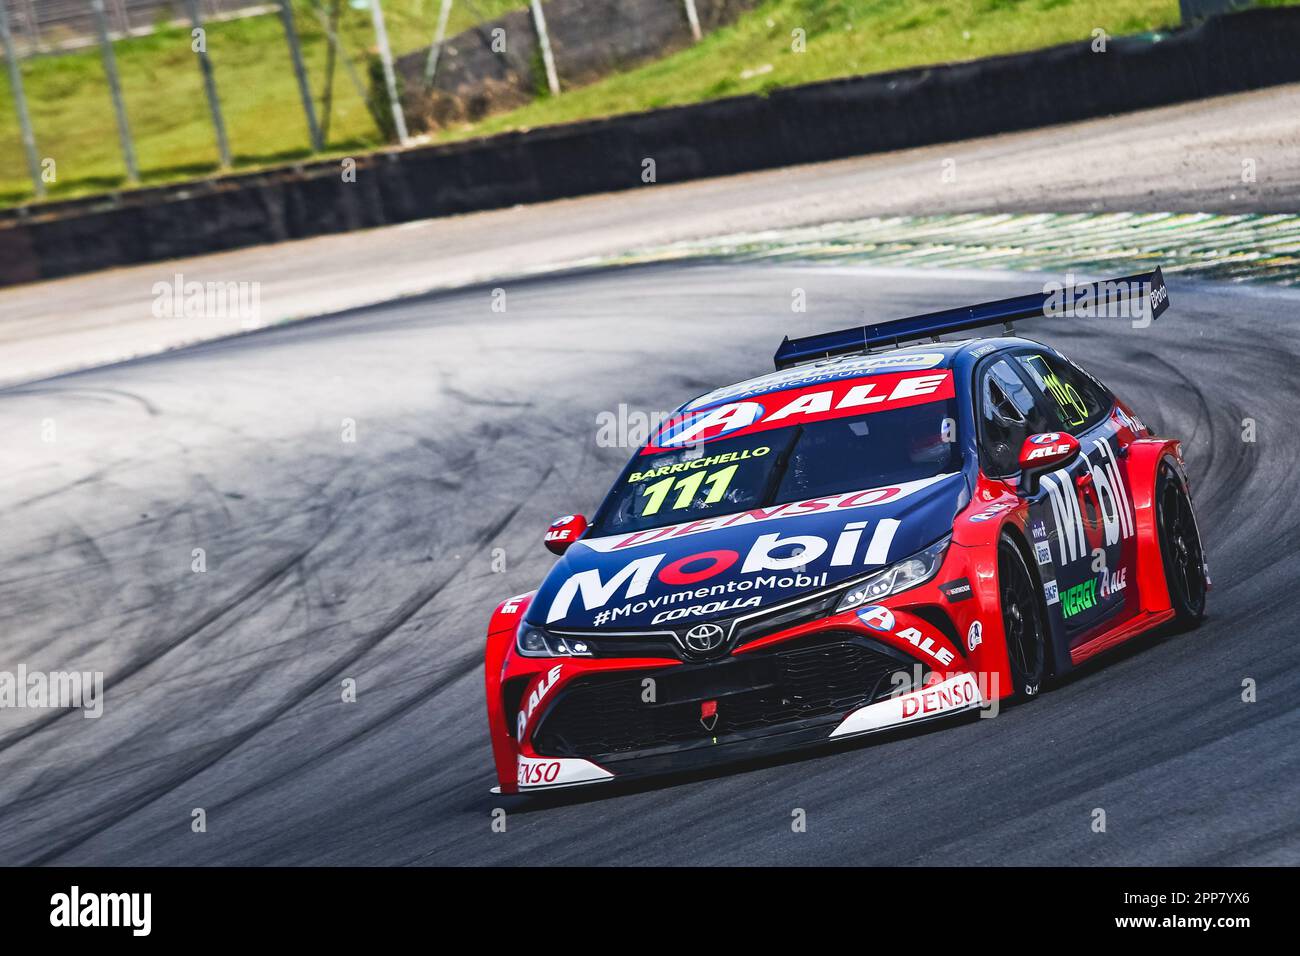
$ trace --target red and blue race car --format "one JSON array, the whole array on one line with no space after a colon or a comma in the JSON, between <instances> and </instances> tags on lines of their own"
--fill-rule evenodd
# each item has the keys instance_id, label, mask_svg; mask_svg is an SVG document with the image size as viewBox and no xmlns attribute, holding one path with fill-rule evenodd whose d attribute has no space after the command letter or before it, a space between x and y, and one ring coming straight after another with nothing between
<instances>
[{"instance_id":1,"label":"red and blue race car","mask_svg":"<svg viewBox=\"0 0 1300 956\"><path fill-rule=\"evenodd\" d=\"M537 591L502 602L491 617L486 650L487 707L499 789L513 793L633 778L919 724L1007 699L1032 699L1047 679L1166 621L1192 626L1203 617L1209 581L1178 440L1155 436L1127 404L1056 349L1010 334L1010 322L1059 313L1046 292L782 342L773 373L711 391L680 407L633 456L589 523L581 514L559 518L544 539L561 557ZM1066 290L1065 301L1109 301L1129 287L1152 319L1169 306L1160 271ZM944 342L940 335L1004 325L1004 336Z\"/></svg>"}]
</instances>

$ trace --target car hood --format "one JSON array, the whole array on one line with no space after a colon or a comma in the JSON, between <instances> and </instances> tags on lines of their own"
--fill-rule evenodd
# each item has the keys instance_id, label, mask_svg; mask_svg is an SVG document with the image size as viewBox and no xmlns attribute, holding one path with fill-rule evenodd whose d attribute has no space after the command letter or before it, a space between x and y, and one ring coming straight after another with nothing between
<instances>
[{"instance_id":1,"label":"car hood","mask_svg":"<svg viewBox=\"0 0 1300 956\"><path fill-rule=\"evenodd\" d=\"M546 577L527 613L529 622L554 628L600 628L613 630L675 627L750 612L853 578L916 553L951 531L953 520L966 499L965 477L958 472L893 486L834 495L643 531L576 541Z\"/></svg>"}]
</instances>

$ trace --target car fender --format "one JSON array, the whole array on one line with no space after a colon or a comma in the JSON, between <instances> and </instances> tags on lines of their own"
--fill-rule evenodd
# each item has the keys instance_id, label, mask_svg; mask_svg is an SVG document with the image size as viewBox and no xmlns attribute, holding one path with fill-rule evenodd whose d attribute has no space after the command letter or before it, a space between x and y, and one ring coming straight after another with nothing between
<instances>
[{"instance_id":1,"label":"car fender","mask_svg":"<svg viewBox=\"0 0 1300 956\"><path fill-rule=\"evenodd\" d=\"M1181 444L1178 440L1153 438L1135 440L1126 447L1131 495L1135 512L1137 547L1137 571L1141 609L1146 612L1166 611L1172 608L1161 552L1155 497L1156 483L1161 463L1170 462L1179 478L1190 491L1181 451Z\"/></svg>"},{"instance_id":2,"label":"car fender","mask_svg":"<svg viewBox=\"0 0 1300 956\"><path fill-rule=\"evenodd\" d=\"M592 659L588 658L524 657L512 653L518 628L536 591L510 599L498 606L490 622L485 655L485 686L490 737L500 792L508 794L519 793L520 766L541 757L532 749L531 734L567 684L581 676L604 671L637 670L678 665L676 660L645 658ZM516 692L517 705L507 707L506 687Z\"/></svg>"},{"instance_id":3,"label":"car fender","mask_svg":"<svg viewBox=\"0 0 1300 956\"><path fill-rule=\"evenodd\" d=\"M1023 555L1028 537L1028 506L1006 483L981 477L971 502L954 520L952 552L943 570L948 579L967 578L972 584L972 600L951 604L948 609L963 645L971 669L975 672L986 699L1001 699L1014 694L1003 622L997 568L998 545L1005 531L1018 540ZM979 643L971 649L971 627L979 622ZM1032 560L1026 557L1032 572L1035 568Z\"/></svg>"},{"instance_id":4,"label":"car fender","mask_svg":"<svg viewBox=\"0 0 1300 956\"><path fill-rule=\"evenodd\" d=\"M517 793L517 764L518 748L505 710L502 691L502 682L507 658L517 630L536 591L502 601L494 611L489 623L485 654L485 684L489 733L499 785L503 793Z\"/></svg>"}]
</instances>

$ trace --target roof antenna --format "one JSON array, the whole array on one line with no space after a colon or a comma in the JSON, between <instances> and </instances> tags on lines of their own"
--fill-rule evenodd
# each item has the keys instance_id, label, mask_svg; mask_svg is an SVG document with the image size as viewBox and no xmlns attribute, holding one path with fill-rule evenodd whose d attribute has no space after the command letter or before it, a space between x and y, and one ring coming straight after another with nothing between
<instances>
[{"instance_id":1,"label":"roof antenna","mask_svg":"<svg viewBox=\"0 0 1300 956\"><path fill-rule=\"evenodd\" d=\"M1003 323L1003 336L1011 336L1015 334L1013 324L1009 319Z\"/></svg>"}]
</instances>

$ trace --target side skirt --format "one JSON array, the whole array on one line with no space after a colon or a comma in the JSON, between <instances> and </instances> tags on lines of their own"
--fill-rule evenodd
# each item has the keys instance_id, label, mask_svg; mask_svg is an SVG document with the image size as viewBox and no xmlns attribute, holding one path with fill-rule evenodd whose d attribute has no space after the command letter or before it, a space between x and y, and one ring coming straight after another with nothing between
<instances>
[{"instance_id":1,"label":"side skirt","mask_svg":"<svg viewBox=\"0 0 1300 956\"><path fill-rule=\"evenodd\" d=\"M1075 666L1103 651L1111 648L1172 619L1175 615L1173 608L1159 611L1141 613L1115 630L1098 636L1070 651L1071 664Z\"/></svg>"}]
</instances>

